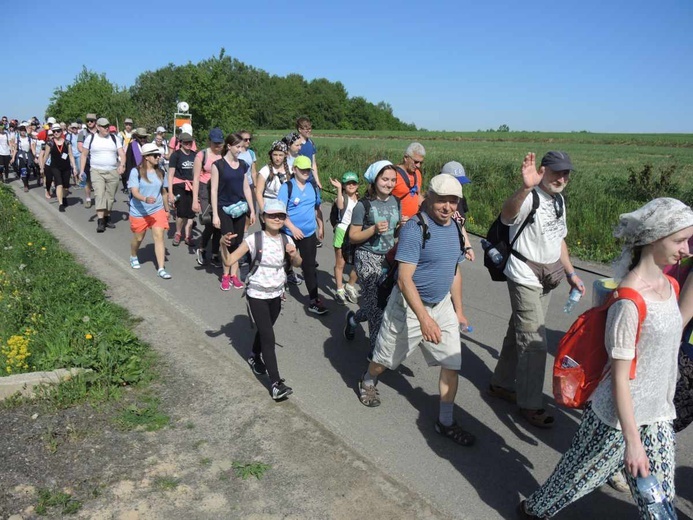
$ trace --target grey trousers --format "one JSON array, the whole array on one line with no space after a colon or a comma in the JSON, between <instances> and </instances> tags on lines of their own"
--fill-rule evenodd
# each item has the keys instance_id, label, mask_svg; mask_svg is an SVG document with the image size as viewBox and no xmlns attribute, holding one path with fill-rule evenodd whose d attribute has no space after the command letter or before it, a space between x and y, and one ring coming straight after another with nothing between
<instances>
[{"instance_id":1,"label":"grey trousers","mask_svg":"<svg viewBox=\"0 0 693 520\"><path fill-rule=\"evenodd\" d=\"M509 280L507 282L512 309L512 313L498 362L491 380L492 385L515 391L519 408L529 409L541 409L543 401L543 389L547 351L545 324L545 317L550 300L550 292L546 292L541 288L521 285Z\"/></svg>"}]
</instances>

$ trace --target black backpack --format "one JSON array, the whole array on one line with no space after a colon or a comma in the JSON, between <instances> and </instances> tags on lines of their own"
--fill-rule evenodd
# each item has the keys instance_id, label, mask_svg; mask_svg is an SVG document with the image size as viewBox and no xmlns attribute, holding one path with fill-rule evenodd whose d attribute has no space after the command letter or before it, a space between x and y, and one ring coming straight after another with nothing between
<instances>
[{"instance_id":1,"label":"black backpack","mask_svg":"<svg viewBox=\"0 0 693 520\"><path fill-rule=\"evenodd\" d=\"M399 262L395 260L389 266L387 272L382 274L379 278L377 284L377 288L378 308L384 309L395 285L397 280L397 274ZM425 249L426 243L430 237L429 228L425 218L420 211L412 218L416 219L417 224L420 228L422 233L422 249ZM452 221L457 228L460 247L460 251L464 252L466 242L460 225L456 220L452 219Z\"/></svg>"},{"instance_id":2,"label":"black backpack","mask_svg":"<svg viewBox=\"0 0 693 520\"><path fill-rule=\"evenodd\" d=\"M346 263L350 265L354 265L355 250L362 244L352 244L349 235L351 225L350 223L345 232L345 236L341 248L343 257ZM364 220L363 227L376 224L374 222L369 222L368 220L370 216L371 204L370 200L365 197L356 202L361 202L364 207ZM398 211L401 216L401 202L398 197L394 197L398 207Z\"/></svg>"},{"instance_id":3,"label":"black backpack","mask_svg":"<svg viewBox=\"0 0 693 520\"><path fill-rule=\"evenodd\" d=\"M329 219L331 225L334 229L340 223L346 211L348 204L347 196L346 198L343 193L342 196L344 199L344 207L341 211L338 207L336 203L336 198L333 203L330 214Z\"/></svg>"},{"instance_id":4,"label":"black backpack","mask_svg":"<svg viewBox=\"0 0 693 520\"><path fill-rule=\"evenodd\" d=\"M487 234L486 239L491 245L489 249L493 247L502 255L503 261L499 264L495 264L487 252L484 253L484 265L487 269L493 281L506 281L507 278L504 273L506 265L511 254L526 262L526 257L513 249L515 243L527 225L534 223L536 212L540 204L539 195L535 189L532 192L533 201L531 210L523 222L511 243L509 236L509 226L502 223L500 214L492 224Z\"/></svg>"}]
</instances>

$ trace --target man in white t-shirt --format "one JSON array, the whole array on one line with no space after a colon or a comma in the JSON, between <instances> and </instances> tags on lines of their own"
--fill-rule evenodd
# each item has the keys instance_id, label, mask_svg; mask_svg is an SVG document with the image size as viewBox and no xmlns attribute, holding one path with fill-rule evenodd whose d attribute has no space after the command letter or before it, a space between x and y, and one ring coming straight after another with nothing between
<instances>
[{"instance_id":1,"label":"man in white t-shirt","mask_svg":"<svg viewBox=\"0 0 693 520\"><path fill-rule=\"evenodd\" d=\"M522 167L522 187L504 202L501 214L502 223L511 227L509 237L512 241L528 217L529 221L515 242L505 270L512 308L512 312L498 362L492 377L489 394L517 404L523 417L532 425L543 428L553 427L554 420L543 407L543 389L547 351L545 317L549 303L551 290L557 287L565 274L570 285L584 294L584 284L576 274L569 258L568 249L564 239L567 234L565 203L561 193L568 182L573 166L567 152L550 151L543 158L538 172L536 168L535 154L531 153L525 157Z\"/></svg>"},{"instance_id":2,"label":"man in white t-shirt","mask_svg":"<svg viewBox=\"0 0 693 520\"><path fill-rule=\"evenodd\" d=\"M5 125L0 122L0 168L2 172L4 182L9 182L9 175L10 161L12 153L11 148L11 136L5 129Z\"/></svg>"},{"instance_id":3,"label":"man in white t-shirt","mask_svg":"<svg viewBox=\"0 0 693 520\"><path fill-rule=\"evenodd\" d=\"M115 228L114 224L110 221L110 214L120 178L125 168L125 154L121 142L114 135L109 133L109 121L102 117L96 121L97 133L86 136L83 146L81 171L84 172L88 158L90 162L91 174L91 181L94 192L97 215L97 233L103 233L106 227Z\"/></svg>"}]
</instances>

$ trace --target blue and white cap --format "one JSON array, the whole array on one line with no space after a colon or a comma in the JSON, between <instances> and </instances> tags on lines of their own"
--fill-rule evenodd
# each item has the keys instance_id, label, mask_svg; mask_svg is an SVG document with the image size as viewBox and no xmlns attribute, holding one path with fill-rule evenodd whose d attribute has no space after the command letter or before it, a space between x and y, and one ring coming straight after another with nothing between
<instances>
[{"instance_id":1,"label":"blue and white cap","mask_svg":"<svg viewBox=\"0 0 693 520\"><path fill-rule=\"evenodd\" d=\"M286 205L281 201L277 199L265 199L265 202L263 212L267 214L273 214L282 213L286 214Z\"/></svg>"},{"instance_id":2,"label":"blue and white cap","mask_svg":"<svg viewBox=\"0 0 693 520\"><path fill-rule=\"evenodd\" d=\"M440 172L442 174L448 174L454 177L463 185L472 182L466 175L465 169L458 161L452 161L445 164L442 168Z\"/></svg>"}]
</instances>

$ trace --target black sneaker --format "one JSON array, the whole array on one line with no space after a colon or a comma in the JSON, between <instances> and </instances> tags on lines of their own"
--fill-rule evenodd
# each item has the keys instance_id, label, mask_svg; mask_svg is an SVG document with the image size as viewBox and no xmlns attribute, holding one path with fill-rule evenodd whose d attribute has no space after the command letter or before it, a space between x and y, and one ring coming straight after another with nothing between
<instances>
[{"instance_id":1,"label":"black sneaker","mask_svg":"<svg viewBox=\"0 0 693 520\"><path fill-rule=\"evenodd\" d=\"M105 226L104 219L97 219L97 233L101 233L105 232Z\"/></svg>"},{"instance_id":2,"label":"black sneaker","mask_svg":"<svg viewBox=\"0 0 693 520\"><path fill-rule=\"evenodd\" d=\"M317 241L316 246L318 248L322 248L323 246L323 242L321 241Z\"/></svg>"},{"instance_id":3,"label":"black sneaker","mask_svg":"<svg viewBox=\"0 0 693 520\"><path fill-rule=\"evenodd\" d=\"M285 384L283 378L279 381L271 385L270 393L271 397L276 401L280 400L292 394L293 390Z\"/></svg>"},{"instance_id":4,"label":"black sneaker","mask_svg":"<svg viewBox=\"0 0 693 520\"><path fill-rule=\"evenodd\" d=\"M196 260L198 264L202 266L206 264L207 262L206 255L206 251L200 248L196 248Z\"/></svg>"},{"instance_id":5,"label":"black sneaker","mask_svg":"<svg viewBox=\"0 0 693 520\"><path fill-rule=\"evenodd\" d=\"M108 216L104 218L104 223L106 228L113 229L117 228L116 227L115 224L112 223L110 219L110 216Z\"/></svg>"},{"instance_id":6,"label":"black sneaker","mask_svg":"<svg viewBox=\"0 0 693 520\"><path fill-rule=\"evenodd\" d=\"M309 312L319 315L323 315L328 313L328 309L324 305L320 299L321 298L317 298L311 302L308 308Z\"/></svg>"},{"instance_id":7,"label":"black sneaker","mask_svg":"<svg viewBox=\"0 0 693 520\"><path fill-rule=\"evenodd\" d=\"M61 204L58 208L59 212L65 212L65 205Z\"/></svg>"},{"instance_id":8,"label":"black sneaker","mask_svg":"<svg viewBox=\"0 0 693 520\"><path fill-rule=\"evenodd\" d=\"M221 261L220 257L217 255L213 255L210 261L210 265L217 268L220 267L222 262Z\"/></svg>"},{"instance_id":9,"label":"black sneaker","mask_svg":"<svg viewBox=\"0 0 693 520\"><path fill-rule=\"evenodd\" d=\"M254 374L259 375L264 375L267 373L265 364L259 356L257 357L252 356L247 359L247 362L250 366Z\"/></svg>"},{"instance_id":10,"label":"black sneaker","mask_svg":"<svg viewBox=\"0 0 693 520\"><path fill-rule=\"evenodd\" d=\"M345 338L349 341L353 340L355 336L356 327L350 323L353 318L355 321L355 315L354 311L349 310L346 315L345 325L344 330L344 334Z\"/></svg>"}]
</instances>

